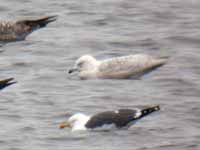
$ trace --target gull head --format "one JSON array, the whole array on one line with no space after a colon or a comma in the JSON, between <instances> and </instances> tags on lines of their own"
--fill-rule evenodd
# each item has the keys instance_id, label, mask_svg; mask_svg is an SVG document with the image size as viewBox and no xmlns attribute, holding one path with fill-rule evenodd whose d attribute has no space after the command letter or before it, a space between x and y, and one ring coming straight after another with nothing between
<instances>
[{"instance_id":1,"label":"gull head","mask_svg":"<svg viewBox=\"0 0 200 150\"><path fill-rule=\"evenodd\" d=\"M89 119L90 117L85 115L81 113L77 113L77 114L72 115L67 121L60 124L59 127L61 129L66 128L70 128L73 130L71 131L76 130L86 130L85 125Z\"/></svg>"},{"instance_id":2,"label":"gull head","mask_svg":"<svg viewBox=\"0 0 200 150\"><path fill-rule=\"evenodd\" d=\"M95 58L90 55L83 55L85 56L81 56L76 62L73 68L68 71L68 73L72 73L77 71L80 72L84 71L88 71L96 69L99 63Z\"/></svg>"}]
</instances>

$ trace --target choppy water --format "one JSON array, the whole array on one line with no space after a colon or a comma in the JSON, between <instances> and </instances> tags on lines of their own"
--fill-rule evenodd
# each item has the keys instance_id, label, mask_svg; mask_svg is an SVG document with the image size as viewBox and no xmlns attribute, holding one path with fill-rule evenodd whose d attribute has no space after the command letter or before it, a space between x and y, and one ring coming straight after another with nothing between
<instances>
[{"instance_id":1,"label":"choppy water","mask_svg":"<svg viewBox=\"0 0 200 150\"><path fill-rule=\"evenodd\" d=\"M5 20L12 20L22 18L56 14L60 16L55 23L51 23L48 27L32 34L25 41L7 44L0 48L5 51L0 54L0 77L15 77L18 83L0 92L0 148L8 150L48 150L79 149L86 150L90 149L107 150L125 149L132 150L200 150L200 102L199 98L200 92L200 8L200 0L147 0L56 0L26 0L16 1L0 0L0 19ZM92 80L82 81L75 77L67 75L67 71L78 57L89 53L100 59L138 53L147 53L153 55L171 55L169 63L163 67L143 77L139 80ZM105 132L94 132L72 133L67 130L58 130L58 123L66 119L65 115L80 112L91 114L107 110L113 110L119 108L131 108L138 105L145 105L147 104L160 104L162 108L160 112L145 118L128 130Z\"/></svg>"}]
</instances>

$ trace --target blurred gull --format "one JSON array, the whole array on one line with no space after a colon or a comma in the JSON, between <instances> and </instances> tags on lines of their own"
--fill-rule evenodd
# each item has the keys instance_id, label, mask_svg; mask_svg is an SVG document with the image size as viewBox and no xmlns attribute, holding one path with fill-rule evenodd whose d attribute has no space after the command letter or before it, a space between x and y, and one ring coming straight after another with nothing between
<instances>
[{"instance_id":1,"label":"blurred gull","mask_svg":"<svg viewBox=\"0 0 200 150\"><path fill-rule=\"evenodd\" d=\"M81 79L102 78L107 78L124 79L134 77L138 77L139 75L143 75L143 74L163 65L167 62L167 57L154 57L144 54L137 54L133 55L118 57L100 61L96 60L95 58L90 55L85 55L80 57L75 63L74 67L67 72L69 73L78 72Z\"/></svg>"},{"instance_id":2,"label":"blurred gull","mask_svg":"<svg viewBox=\"0 0 200 150\"><path fill-rule=\"evenodd\" d=\"M0 81L0 90L1 90L8 86L16 83L16 81L12 81L15 79L13 78L9 78L1 80Z\"/></svg>"}]
</instances>

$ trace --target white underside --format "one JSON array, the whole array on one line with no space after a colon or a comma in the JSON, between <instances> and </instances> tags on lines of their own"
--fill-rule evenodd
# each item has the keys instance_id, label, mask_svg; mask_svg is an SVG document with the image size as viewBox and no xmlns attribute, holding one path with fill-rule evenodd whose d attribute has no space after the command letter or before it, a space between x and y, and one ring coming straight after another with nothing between
<instances>
[{"instance_id":1,"label":"white underside","mask_svg":"<svg viewBox=\"0 0 200 150\"><path fill-rule=\"evenodd\" d=\"M92 129L89 129L84 126L80 125L74 126L72 129L73 132L76 131L93 130L96 131L100 131L111 130L116 129L116 126L113 124L107 124L103 125L103 126Z\"/></svg>"}]
</instances>

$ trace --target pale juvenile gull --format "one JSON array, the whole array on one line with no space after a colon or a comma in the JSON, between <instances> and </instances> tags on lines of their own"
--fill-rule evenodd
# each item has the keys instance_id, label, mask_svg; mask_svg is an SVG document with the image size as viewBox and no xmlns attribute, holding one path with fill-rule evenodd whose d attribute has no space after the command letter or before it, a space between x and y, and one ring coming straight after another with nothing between
<instances>
[{"instance_id":1,"label":"pale juvenile gull","mask_svg":"<svg viewBox=\"0 0 200 150\"><path fill-rule=\"evenodd\" d=\"M80 113L75 114L70 117L66 122L62 122L59 126L59 128L63 129L64 128L71 128L72 131L83 130L88 130L86 129L95 130L105 130L105 126L107 131L113 128L114 127L117 129L128 128L132 125L138 120L148 115L153 112L160 110L160 109L159 105L154 105L152 106L145 106L141 108L129 109L121 109L114 111L108 111L102 112L92 116L88 116L84 114Z\"/></svg>"},{"instance_id":2,"label":"pale juvenile gull","mask_svg":"<svg viewBox=\"0 0 200 150\"><path fill-rule=\"evenodd\" d=\"M6 87L15 83L17 82L12 80L14 80L14 78L8 78L6 79L0 80L0 90L4 89Z\"/></svg>"},{"instance_id":3,"label":"pale juvenile gull","mask_svg":"<svg viewBox=\"0 0 200 150\"><path fill-rule=\"evenodd\" d=\"M75 63L74 67L67 72L69 73L78 72L81 79L100 78L117 78L121 79L126 78L137 77L138 75L142 75L147 72L151 71L163 65L167 62L168 57L154 57L144 54L134 54L136 55L131 55L127 56L117 57L105 60L99 61L90 55L85 55L80 57Z\"/></svg>"},{"instance_id":4,"label":"pale juvenile gull","mask_svg":"<svg viewBox=\"0 0 200 150\"><path fill-rule=\"evenodd\" d=\"M20 20L15 22L9 21L0 21L0 42L5 42L19 41L23 40L31 33L36 30L44 27L49 23L55 21L57 16L46 16L48 17L44 17L37 19L30 19Z\"/></svg>"}]
</instances>

